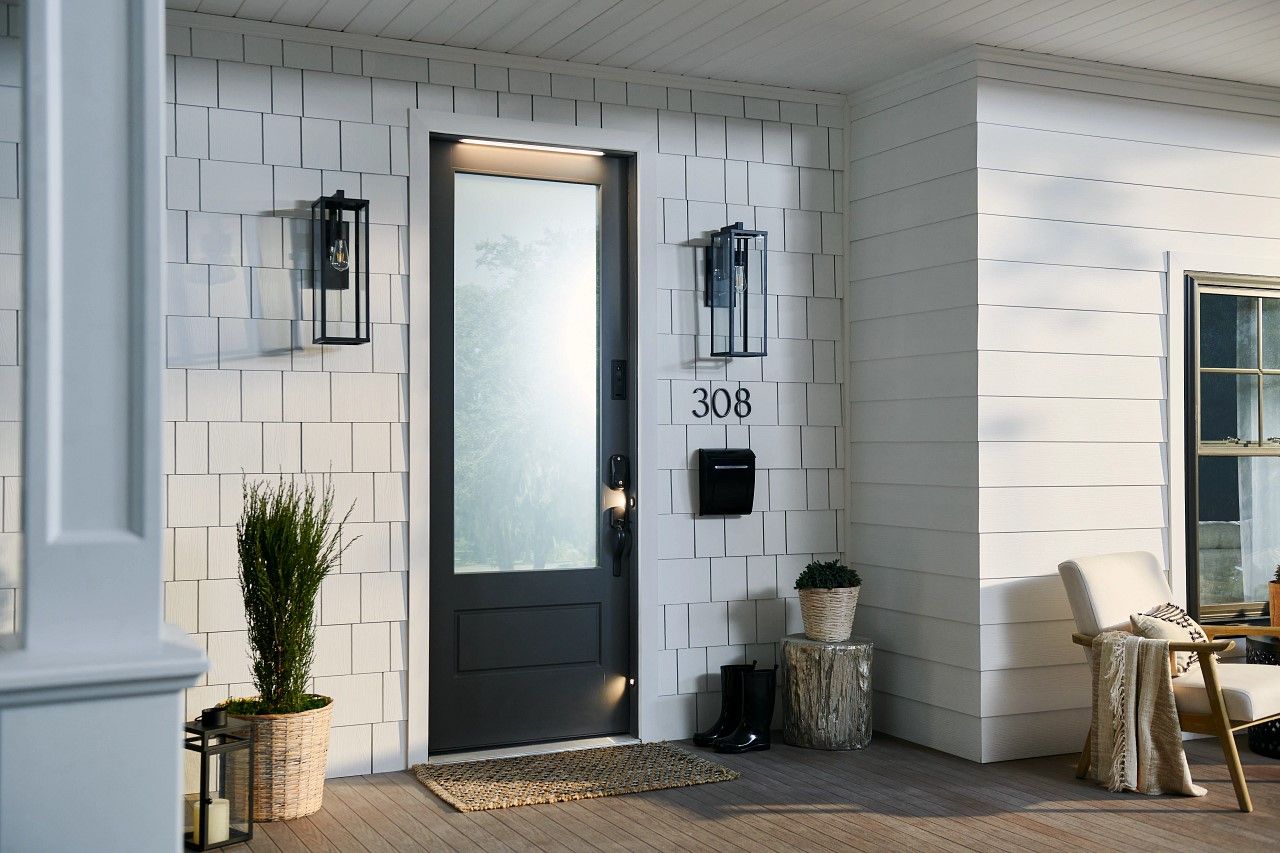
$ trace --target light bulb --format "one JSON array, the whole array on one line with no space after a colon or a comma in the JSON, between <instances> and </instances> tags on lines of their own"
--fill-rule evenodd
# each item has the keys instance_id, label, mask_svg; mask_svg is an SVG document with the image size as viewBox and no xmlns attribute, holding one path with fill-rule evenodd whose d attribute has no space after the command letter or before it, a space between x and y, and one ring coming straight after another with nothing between
<instances>
[{"instance_id":1,"label":"light bulb","mask_svg":"<svg viewBox=\"0 0 1280 853\"><path fill-rule=\"evenodd\" d=\"M744 294L746 285L745 276L745 267L740 265L735 264L733 267L733 278L734 276L733 287L739 295Z\"/></svg>"},{"instance_id":2,"label":"light bulb","mask_svg":"<svg viewBox=\"0 0 1280 853\"><path fill-rule=\"evenodd\" d=\"M341 238L337 238L331 245L329 251L329 263L332 268L339 272L345 272L348 268L348 252L346 241Z\"/></svg>"}]
</instances>

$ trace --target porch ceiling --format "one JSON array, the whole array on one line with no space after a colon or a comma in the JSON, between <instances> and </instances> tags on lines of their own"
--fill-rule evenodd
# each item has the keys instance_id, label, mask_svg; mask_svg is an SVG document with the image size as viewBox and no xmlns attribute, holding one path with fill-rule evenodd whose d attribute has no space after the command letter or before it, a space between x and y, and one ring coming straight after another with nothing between
<instances>
[{"instance_id":1,"label":"porch ceiling","mask_svg":"<svg viewBox=\"0 0 1280 853\"><path fill-rule=\"evenodd\" d=\"M1280 4L1272 0L898 0L167 0L168 8L515 54L677 74L841 92L850 92L974 43L1280 87Z\"/></svg>"}]
</instances>

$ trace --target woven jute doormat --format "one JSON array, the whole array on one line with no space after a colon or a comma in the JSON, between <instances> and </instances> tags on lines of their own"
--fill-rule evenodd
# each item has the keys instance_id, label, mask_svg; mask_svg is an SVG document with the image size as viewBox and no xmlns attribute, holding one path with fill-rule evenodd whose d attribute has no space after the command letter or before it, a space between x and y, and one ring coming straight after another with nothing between
<instances>
[{"instance_id":1,"label":"woven jute doormat","mask_svg":"<svg viewBox=\"0 0 1280 853\"><path fill-rule=\"evenodd\" d=\"M615 746L442 765L417 765L412 768L421 783L459 811L468 812L535 804L553 803L732 780L740 774L664 742Z\"/></svg>"}]
</instances>

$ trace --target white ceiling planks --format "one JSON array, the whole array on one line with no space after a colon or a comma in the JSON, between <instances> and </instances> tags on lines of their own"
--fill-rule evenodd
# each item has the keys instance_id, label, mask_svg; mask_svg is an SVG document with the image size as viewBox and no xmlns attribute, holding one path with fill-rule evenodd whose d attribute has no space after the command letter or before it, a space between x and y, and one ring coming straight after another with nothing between
<instances>
[{"instance_id":1,"label":"white ceiling planks","mask_svg":"<svg viewBox=\"0 0 1280 853\"><path fill-rule=\"evenodd\" d=\"M1280 0L168 0L169 8L529 56L659 72L840 92L852 91L975 43L1269 85L1280 85Z\"/></svg>"},{"instance_id":2,"label":"white ceiling planks","mask_svg":"<svg viewBox=\"0 0 1280 853\"><path fill-rule=\"evenodd\" d=\"M533 0L518 4L509 20L490 35L483 36L478 49L500 52L512 52L515 46L575 4L576 0Z\"/></svg>"}]
</instances>

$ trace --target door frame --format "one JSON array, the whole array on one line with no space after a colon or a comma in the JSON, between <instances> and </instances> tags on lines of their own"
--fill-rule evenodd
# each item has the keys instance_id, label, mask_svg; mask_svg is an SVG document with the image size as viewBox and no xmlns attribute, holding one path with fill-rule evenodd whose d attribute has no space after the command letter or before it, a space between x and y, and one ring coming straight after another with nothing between
<instances>
[{"instance_id":1,"label":"door frame","mask_svg":"<svg viewBox=\"0 0 1280 853\"><path fill-rule=\"evenodd\" d=\"M429 758L430 480L430 299L430 139L433 134L476 137L548 145L597 149L633 156L629 191L634 199L631 229L633 267L627 277L631 302L633 422L632 429L633 488L637 497L630 595L631 657L636 680L631 708L631 733L643 739L654 724L652 713L645 713L657 700L654 653L663 634L663 614L646 566L653 516L645 490L656 481L657 414L655 376L658 203L656 186L657 134L552 124L418 109L409 111L409 243L408 502L408 613L406 758L409 766Z\"/></svg>"}]
</instances>

